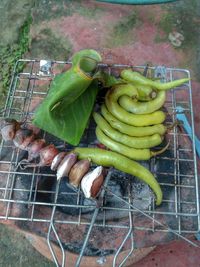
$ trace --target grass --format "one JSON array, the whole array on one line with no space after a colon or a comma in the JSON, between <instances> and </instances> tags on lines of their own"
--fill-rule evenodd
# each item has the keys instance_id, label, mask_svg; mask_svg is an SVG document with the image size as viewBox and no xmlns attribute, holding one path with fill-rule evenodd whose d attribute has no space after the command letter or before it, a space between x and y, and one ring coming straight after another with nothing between
<instances>
[{"instance_id":1,"label":"grass","mask_svg":"<svg viewBox=\"0 0 200 267\"><path fill-rule=\"evenodd\" d=\"M199 14L198 14L200 7L197 6L199 5L197 1L198 0L187 0L183 1L177 2L175 6L170 5L167 9L168 12L164 15L160 22L159 26L166 34L168 37L168 34L174 30L183 34L185 40L184 40L182 48L187 48L196 46L197 44L199 33L199 23L195 22L199 20Z\"/></svg>"},{"instance_id":2,"label":"grass","mask_svg":"<svg viewBox=\"0 0 200 267\"><path fill-rule=\"evenodd\" d=\"M135 25L137 20L137 16L135 12L131 12L133 13L128 16L124 18L120 21L114 26L114 30L115 34L122 35L127 32L131 30Z\"/></svg>"},{"instance_id":3,"label":"grass","mask_svg":"<svg viewBox=\"0 0 200 267\"><path fill-rule=\"evenodd\" d=\"M0 97L5 96L7 91L10 84L10 82L14 65L18 59L22 58L24 54L28 51L29 45L29 37L30 25L32 21L32 17L30 15L19 30L18 42L16 44L12 45L1 46L0 49ZM19 67L16 71L18 72L20 71Z\"/></svg>"},{"instance_id":4,"label":"grass","mask_svg":"<svg viewBox=\"0 0 200 267\"><path fill-rule=\"evenodd\" d=\"M74 14L72 13L77 13L81 16L83 16L89 19L95 18L97 19L102 15L105 8L97 6L91 7L89 8L86 4L86 7L83 2L84 1L78 0L74 1L68 0L46 0L45 2L37 0L36 5L35 13L37 13L37 22L48 20L59 18L63 16L71 16Z\"/></svg>"},{"instance_id":5,"label":"grass","mask_svg":"<svg viewBox=\"0 0 200 267\"><path fill-rule=\"evenodd\" d=\"M164 7L166 14L162 18L158 26L163 30L165 34L165 38L156 37L156 42L162 42L168 40L168 34L173 31L176 31L184 35L184 40L181 46L175 49L180 49L184 51L188 55L193 55L188 57L188 65L192 67L194 71L195 76L198 81L200 81L199 73L200 63L200 50L199 46L200 38L200 21L199 16L200 8L200 4L199 0L183 0L175 3L171 5Z\"/></svg>"},{"instance_id":6,"label":"grass","mask_svg":"<svg viewBox=\"0 0 200 267\"><path fill-rule=\"evenodd\" d=\"M74 11L75 11L80 15L87 18L88 19L93 19L93 18L97 19L103 15L106 10L105 8L101 7L97 7L97 6L93 8L90 8L79 5Z\"/></svg>"},{"instance_id":7,"label":"grass","mask_svg":"<svg viewBox=\"0 0 200 267\"><path fill-rule=\"evenodd\" d=\"M133 37L131 32L135 26L137 22L137 16L136 12L132 12L129 16L123 18L113 26L111 30L111 34L108 39L107 45L110 47L114 47L118 46L123 45L130 42L131 41L133 41Z\"/></svg>"},{"instance_id":8,"label":"grass","mask_svg":"<svg viewBox=\"0 0 200 267\"><path fill-rule=\"evenodd\" d=\"M67 38L63 38L59 36L56 36L54 32L49 28L44 28L39 32L38 37L32 39L31 46L31 51L30 53L33 58L61 60L65 59L65 60L69 58L72 49L72 45L69 39Z\"/></svg>"},{"instance_id":9,"label":"grass","mask_svg":"<svg viewBox=\"0 0 200 267\"><path fill-rule=\"evenodd\" d=\"M15 230L2 224L0 226L0 234L1 238L0 247L0 266L15 267L13 266L25 267L29 266L34 267L40 266L45 267L53 267L56 265L55 264L42 256L39 252L35 250L32 246L26 239L23 235L20 234Z\"/></svg>"}]
</instances>

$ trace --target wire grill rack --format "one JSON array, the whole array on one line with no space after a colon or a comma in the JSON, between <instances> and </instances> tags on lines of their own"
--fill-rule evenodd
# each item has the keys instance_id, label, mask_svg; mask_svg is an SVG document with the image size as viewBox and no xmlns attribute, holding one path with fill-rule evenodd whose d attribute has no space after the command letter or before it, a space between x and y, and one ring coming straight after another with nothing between
<instances>
[{"instance_id":1,"label":"wire grill rack","mask_svg":"<svg viewBox=\"0 0 200 267\"><path fill-rule=\"evenodd\" d=\"M176 120L177 107L182 106L192 128L192 141L181 128L177 126L167 133L166 138L171 141L168 150L163 154L143 164L156 176L162 188L164 195L162 207L155 207L153 194L149 193L138 197L133 185L133 178L120 174L127 189L123 197L113 191L109 184L115 171L110 169L97 202L90 202L86 205L81 201L82 195L81 191L62 192L60 181L54 188L48 189L39 186L41 177L55 180L55 174L38 167L23 171L16 167L23 156L19 150L15 148L12 143L1 141L0 150L0 203L2 207L0 213L0 219L33 222L40 222L48 225L47 241L54 260L57 266L64 266L67 261L66 242L58 232L57 228L86 227L84 237L81 244L76 261L75 266L80 266L88 246L95 227L99 232L109 229L109 238L112 245L112 266L123 266L137 245L136 241L137 231L172 233L191 243L184 235L198 232L200 224L198 194L198 182L194 135L194 127L191 85L190 81L177 89L168 92L165 108L169 115L165 124L173 124ZM8 96L4 108L1 113L1 117L8 117L20 120L30 120L37 105L46 95L54 75L70 67L70 62L60 61L28 60L19 60L15 66ZM149 68L158 78L169 81L179 78L191 77L189 71L183 69L167 68L163 67ZM112 65L100 64L99 67L117 76L121 69L130 67L144 72L145 66L133 66L117 64ZM81 145L96 146L94 139L90 139L91 127L86 132ZM122 236L120 244L113 248L112 237L112 231L120 231ZM59 201L59 195L73 195L76 200L72 203ZM75 215L72 216L56 212L65 208L76 209ZM62 150L69 149L68 145L55 138L53 143ZM103 264L108 253L103 247L100 254L99 263ZM116 213L122 212L122 218L110 220L109 212ZM28 182L28 187L16 182L21 174ZM56 254L52 241L59 246L62 255L60 259ZM37 195L51 195L51 201L42 201ZM50 212L43 216L36 210L43 208L49 208ZM51 142L53 138L44 132L43 137ZM134 180L139 189L145 187L141 182ZM90 215L84 216L84 209L91 209ZM17 208L22 211L24 207L28 207L28 212L16 212ZM117 204L113 206L108 203L111 197ZM119 254L126 249L126 253L120 259ZM140 214L139 220L137 215Z\"/></svg>"}]
</instances>

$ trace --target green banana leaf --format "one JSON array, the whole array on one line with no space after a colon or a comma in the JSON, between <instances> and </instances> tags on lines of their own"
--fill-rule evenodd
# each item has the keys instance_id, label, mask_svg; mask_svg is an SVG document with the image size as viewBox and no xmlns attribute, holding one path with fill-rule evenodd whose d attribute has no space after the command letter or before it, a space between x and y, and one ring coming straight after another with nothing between
<instances>
[{"instance_id":1,"label":"green banana leaf","mask_svg":"<svg viewBox=\"0 0 200 267\"><path fill-rule=\"evenodd\" d=\"M81 138L88 123L96 98L98 91L98 81L94 80L84 93L72 103L68 106L67 111L65 114L65 109L61 107L60 111L61 115L61 119L66 120L67 124L62 129L63 132L59 134L67 137L66 141L71 144L75 146L79 144Z\"/></svg>"},{"instance_id":2,"label":"green banana leaf","mask_svg":"<svg viewBox=\"0 0 200 267\"><path fill-rule=\"evenodd\" d=\"M70 69L66 72L56 76L52 83L47 96L35 112L33 122L36 126L65 141L73 145L77 145L79 143L87 123L93 107L98 89L96 82L94 82L98 60L100 61L102 57L97 58L95 50L94 54L90 49L89 52L86 52L76 57L76 61Z\"/></svg>"},{"instance_id":3,"label":"green banana leaf","mask_svg":"<svg viewBox=\"0 0 200 267\"><path fill-rule=\"evenodd\" d=\"M83 49L85 50L81 50L74 54L71 59L72 63L73 66L77 65L79 63L80 59L84 57L88 57L96 61L96 62L100 62L101 61L101 57L99 53L96 51L92 49Z\"/></svg>"}]
</instances>

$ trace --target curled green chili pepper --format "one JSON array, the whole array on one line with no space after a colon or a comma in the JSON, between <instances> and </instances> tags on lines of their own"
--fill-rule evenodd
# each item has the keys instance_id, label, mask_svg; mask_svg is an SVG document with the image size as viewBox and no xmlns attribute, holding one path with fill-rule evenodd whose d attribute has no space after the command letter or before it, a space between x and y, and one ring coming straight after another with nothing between
<instances>
[{"instance_id":1,"label":"curled green chili pepper","mask_svg":"<svg viewBox=\"0 0 200 267\"><path fill-rule=\"evenodd\" d=\"M173 81L165 83L162 83L157 81L153 81L145 77L141 74L138 72L133 71L129 69L126 69L121 72L121 77L126 80L135 84L139 84L145 86L150 86L158 90L168 90L181 85L189 81L189 78L180 79Z\"/></svg>"},{"instance_id":2,"label":"curled green chili pepper","mask_svg":"<svg viewBox=\"0 0 200 267\"><path fill-rule=\"evenodd\" d=\"M109 123L111 126L122 133L126 134L130 136L139 136L137 137L143 136L147 136L155 134L164 135L167 129L163 124L158 124L150 126L138 127L134 127L136 126L129 125L120 121L111 114L107 109L105 105L102 105L101 110L101 112L104 117Z\"/></svg>"},{"instance_id":3,"label":"curled green chili pepper","mask_svg":"<svg viewBox=\"0 0 200 267\"><path fill-rule=\"evenodd\" d=\"M136 102L130 98L131 97L125 95L120 97L119 100L119 104L127 111L136 114L148 114L153 112L161 108L163 105L166 99L166 92L164 91L159 91L155 99L152 100L147 102Z\"/></svg>"},{"instance_id":4,"label":"curled green chili pepper","mask_svg":"<svg viewBox=\"0 0 200 267\"><path fill-rule=\"evenodd\" d=\"M130 84L121 84L113 86L111 90L108 91L111 92L112 92L112 97L114 101L118 101L119 97L123 95L126 95L130 97L136 101L137 101L138 95L138 93L136 87Z\"/></svg>"},{"instance_id":5,"label":"curled green chili pepper","mask_svg":"<svg viewBox=\"0 0 200 267\"><path fill-rule=\"evenodd\" d=\"M133 114L128 112L121 107L117 102L119 97L123 95L123 89L126 88L126 85L118 85L113 88L107 92L105 99L106 106L110 113L114 116L121 121L130 125L137 126L147 126L162 123L165 119L165 113L161 111L156 111L152 113L148 114Z\"/></svg>"},{"instance_id":6,"label":"curled green chili pepper","mask_svg":"<svg viewBox=\"0 0 200 267\"><path fill-rule=\"evenodd\" d=\"M161 150L159 151L154 152L149 149L139 149L133 148L123 144L119 143L105 135L101 129L97 126L96 129L96 134L97 138L99 141L101 143L111 150L119 153L131 159L138 160L148 160L152 157L162 153L165 151L168 146L168 145Z\"/></svg>"},{"instance_id":7,"label":"curled green chili pepper","mask_svg":"<svg viewBox=\"0 0 200 267\"><path fill-rule=\"evenodd\" d=\"M78 158L81 159L90 159L93 163L107 167L111 167L111 166L121 171L137 177L143 181L144 182L148 184L155 194L156 196L156 205L160 205L162 201L162 192L160 186L151 172L140 164L132 160L131 160L124 156L114 152L96 148L75 148L74 151L78 154Z\"/></svg>"},{"instance_id":8,"label":"curled green chili pepper","mask_svg":"<svg viewBox=\"0 0 200 267\"><path fill-rule=\"evenodd\" d=\"M163 139L159 134L155 134L150 136L140 137L134 137L123 134L119 132L112 128L108 122L99 114L97 113L93 113L93 116L95 121L100 129L109 137L115 141L125 145L129 147L141 149L146 148L150 148L158 145L162 143Z\"/></svg>"},{"instance_id":9,"label":"curled green chili pepper","mask_svg":"<svg viewBox=\"0 0 200 267\"><path fill-rule=\"evenodd\" d=\"M110 87L112 87L121 84L130 84L130 82L127 82L127 81L120 78L117 78L112 75L107 73L103 71L102 70L100 80L105 88ZM134 86L136 87L138 93L137 98L137 99L141 101L147 101L152 100L152 99L156 93L155 92L150 86L145 86L136 84L138 85Z\"/></svg>"},{"instance_id":10,"label":"curled green chili pepper","mask_svg":"<svg viewBox=\"0 0 200 267\"><path fill-rule=\"evenodd\" d=\"M152 97L153 99L155 94L156 96L156 92L151 88L153 87L141 85L137 84L133 85L135 86L138 92L138 100L143 101L148 101L152 100Z\"/></svg>"}]
</instances>

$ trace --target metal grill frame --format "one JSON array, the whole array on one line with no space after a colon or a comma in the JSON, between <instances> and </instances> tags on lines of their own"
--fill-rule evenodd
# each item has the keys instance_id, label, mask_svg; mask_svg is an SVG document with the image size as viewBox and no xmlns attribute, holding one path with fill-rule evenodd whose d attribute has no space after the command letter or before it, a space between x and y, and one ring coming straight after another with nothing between
<instances>
[{"instance_id":1,"label":"metal grill frame","mask_svg":"<svg viewBox=\"0 0 200 267\"><path fill-rule=\"evenodd\" d=\"M123 199L120 200L127 204L127 208L122 208L127 211L128 224L120 223L107 223L106 216L101 223L96 222L96 217L100 208L106 213L107 208L103 206L102 202L97 204L92 220L87 222L81 219L81 209L85 209L83 205L57 204L57 198L59 187L59 182L55 191L51 191L55 196L55 203L50 203L38 202L36 199L36 193L48 193L37 189L37 174L41 174L41 169L35 168L30 172L25 173L32 179L28 201L17 199L17 200L12 197L14 190L22 191L27 189L15 189L14 184L15 176L21 172L15 170L18 163L19 150L1 140L0 153L5 148L13 149L10 161L2 161L0 157L0 164L7 164L8 170L0 170L0 172L7 176L6 186L0 188L0 192L3 192L4 197L0 198L0 202L4 202L6 207L4 213L0 213L0 219L16 220L36 222L45 222L49 223L49 231L47 236L48 244L52 253L54 260L57 265L65 266L65 252L62 245L62 242L57 234L55 224L70 224L79 225L84 224L89 226L88 234L85 239L81 252L75 266L79 266L93 226L125 229L127 232L121 245L116 251L113 262L113 266L122 266L134 249L134 231L138 230L153 231L161 231L163 232L170 231L186 240L183 234L190 234L199 232L200 227L199 204L197 165L194 135L194 125L191 82L190 81L179 88L168 93L169 98L166 102L167 108L171 113L172 123L176 121L176 106L183 105L191 124L192 134L191 147L187 148L179 147L180 138L189 138L188 133L181 133L176 126L168 135L173 141L171 148L173 152L173 158L166 157L165 154L158 156L156 160L169 160L174 162L174 167L173 172L157 173L154 169L155 159L149 160L149 168L156 176L163 175L170 175L174 177L173 183L169 184L164 182L160 183L162 188L170 186L174 188L174 203L173 201L174 208L173 212L167 210L159 211L155 209L153 196L148 210L140 210L132 204L133 198L130 193ZM36 60L22 59L17 62L15 66L7 99L2 113L2 117L13 117L19 120L26 118L30 119L33 114L32 109L30 112L31 101L36 97L44 98L48 89L55 72L59 71L72 63L68 61L51 61L51 68L49 72L41 72L40 66L41 60ZM56 219L55 211L58 206L64 206L80 208L80 213L74 221L64 221ZM10 207L11 203L26 204L30 205L32 209L30 217L20 217L10 216ZM190 73L188 70L175 68L164 68L166 76L161 78L171 81L177 78L190 78ZM133 68L137 70L144 70L146 66L134 66L118 64L109 65L100 63L99 68L105 69L109 72L116 70L118 71L124 68ZM133 217L136 212L139 212L145 216L149 217L152 222L149 227L137 226L133 226ZM45 205L53 208L51 218L36 218L34 212L38 205ZM163 225L156 217L160 215L173 216L177 222L177 227L173 229L166 225ZM53 231L55 235L62 252L62 263L60 263L55 254L51 245L51 236ZM130 251L119 265L116 265L118 256L122 250L124 243L129 239L131 240ZM187 216L193 217L196 222L196 228L191 230L182 229L182 218ZM194 193L194 200L190 203L181 199L181 188L189 190ZM191 163L192 169L191 174L180 173L180 163L186 161ZM182 204L189 205L193 205L194 212L181 212L181 206ZM43 91L37 91L37 81L42 81L49 83ZM187 99L183 101L177 98L177 90L181 90L187 94ZM182 184L181 180L185 178L191 179L192 184ZM25 67L25 71L17 73L17 69L22 63ZM101 194L103 199L106 189L106 180ZM20 81L24 80L26 85L24 88L20 88ZM67 149L67 145L59 142L58 146ZM191 158L181 157L182 153L187 153ZM81 192L79 188L79 192L75 192L79 200ZM21 104L20 108L14 105L19 101ZM53 173L45 176L54 177ZM169 199L164 199L164 202L169 202ZM157 225L163 226L157 229ZM109 193L114 195L113 191ZM152 66L150 69L155 70ZM45 139L46 133L43 134ZM31 196L34 196L32 200Z\"/></svg>"}]
</instances>

